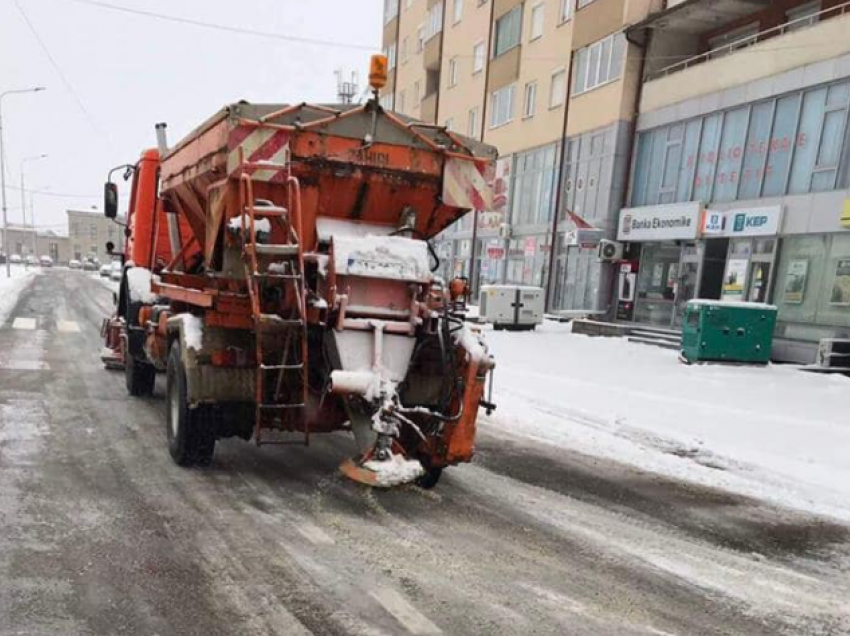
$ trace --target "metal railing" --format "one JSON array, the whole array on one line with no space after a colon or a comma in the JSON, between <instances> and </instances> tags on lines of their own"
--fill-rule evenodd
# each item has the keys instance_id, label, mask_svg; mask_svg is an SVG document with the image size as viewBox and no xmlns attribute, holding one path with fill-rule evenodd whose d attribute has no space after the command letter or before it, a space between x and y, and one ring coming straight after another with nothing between
<instances>
[{"instance_id":1,"label":"metal railing","mask_svg":"<svg viewBox=\"0 0 850 636\"><path fill-rule=\"evenodd\" d=\"M850 12L850 1L787 22L777 26L739 39L724 45L667 66L647 76L647 81L655 80L708 61L719 58L769 39L806 26L817 24L825 18L837 17Z\"/></svg>"}]
</instances>

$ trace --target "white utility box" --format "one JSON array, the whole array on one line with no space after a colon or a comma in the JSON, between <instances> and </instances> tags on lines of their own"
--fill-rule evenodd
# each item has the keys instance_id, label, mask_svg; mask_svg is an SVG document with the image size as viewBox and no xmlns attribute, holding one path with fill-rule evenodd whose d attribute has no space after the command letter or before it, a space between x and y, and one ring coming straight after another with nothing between
<instances>
[{"instance_id":1,"label":"white utility box","mask_svg":"<svg viewBox=\"0 0 850 636\"><path fill-rule=\"evenodd\" d=\"M479 295L479 322L494 324L494 329L525 330L532 330L539 324L543 322L545 299L545 293L542 288L513 285L486 285L481 288Z\"/></svg>"}]
</instances>

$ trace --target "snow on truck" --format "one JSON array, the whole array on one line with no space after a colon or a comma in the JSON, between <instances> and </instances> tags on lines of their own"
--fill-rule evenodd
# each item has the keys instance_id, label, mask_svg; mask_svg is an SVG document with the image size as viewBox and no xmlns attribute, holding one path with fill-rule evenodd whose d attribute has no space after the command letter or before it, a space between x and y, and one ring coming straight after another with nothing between
<instances>
[{"instance_id":1,"label":"snow on truck","mask_svg":"<svg viewBox=\"0 0 850 636\"><path fill-rule=\"evenodd\" d=\"M432 273L439 263L428 240L472 209L488 208L495 149L437 126L424 124L384 110L377 102L383 59L373 59L373 98L363 105L256 105L242 102L225 107L170 150L166 147L164 125L157 125L159 149L145 151L136 165L126 167L125 179L132 176L123 276L115 316L104 322L104 364L124 368L128 391L134 395L152 394L156 371L166 371L167 435L170 456L181 466L210 463L217 439L236 436L262 444L308 444L312 434L351 430L358 454L340 467L348 477L369 485L386 486L415 481L426 488L435 485L444 467L471 460L479 406L492 409L486 379L495 364L480 334L466 324L457 309L461 285L446 285ZM106 216L116 217L118 194L111 177L105 188Z\"/></svg>"}]
</instances>

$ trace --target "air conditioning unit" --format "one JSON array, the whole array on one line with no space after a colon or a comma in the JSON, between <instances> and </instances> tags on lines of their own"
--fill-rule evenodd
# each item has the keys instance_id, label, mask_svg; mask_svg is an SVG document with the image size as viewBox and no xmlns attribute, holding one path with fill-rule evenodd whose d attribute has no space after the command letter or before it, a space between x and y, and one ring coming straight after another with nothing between
<instances>
[{"instance_id":1,"label":"air conditioning unit","mask_svg":"<svg viewBox=\"0 0 850 636\"><path fill-rule=\"evenodd\" d=\"M512 230L511 226L503 222L499 227L499 237L503 239L510 239L512 235Z\"/></svg>"},{"instance_id":2,"label":"air conditioning unit","mask_svg":"<svg viewBox=\"0 0 850 636\"><path fill-rule=\"evenodd\" d=\"M598 256L600 261L612 262L622 260L624 251L624 247L622 243L605 239L600 241L598 248Z\"/></svg>"},{"instance_id":3,"label":"air conditioning unit","mask_svg":"<svg viewBox=\"0 0 850 636\"><path fill-rule=\"evenodd\" d=\"M543 288L514 285L486 285L481 288L479 296L479 322L494 324L494 329L521 330L532 330L543 321L545 294Z\"/></svg>"},{"instance_id":4,"label":"air conditioning unit","mask_svg":"<svg viewBox=\"0 0 850 636\"><path fill-rule=\"evenodd\" d=\"M823 368L845 369L850 368L850 339L844 339L830 338L820 340L816 358L816 366Z\"/></svg>"}]
</instances>

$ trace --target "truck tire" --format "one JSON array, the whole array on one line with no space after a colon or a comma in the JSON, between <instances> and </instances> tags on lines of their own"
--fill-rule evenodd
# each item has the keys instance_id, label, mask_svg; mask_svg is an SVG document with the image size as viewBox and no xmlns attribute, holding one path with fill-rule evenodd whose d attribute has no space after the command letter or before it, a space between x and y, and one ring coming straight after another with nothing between
<instances>
[{"instance_id":1,"label":"truck tire","mask_svg":"<svg viewBox=\"0 0 850 636\"><path fill-rule=\"evenodd\" d=\"M443 467L429 467L431 468L426 468L425 473L416 480L415 484L421 488L429 490L435 487L439 481L443 471Z\"/></svg>"},{"instance_id":2,"label":"truck tire","mask_svg":"<svg viewBox=\"0 0 850 636\"><path fill-rule=\"evenodd\" d=\"M190 409L187 397L187 381L179 341L175 341L171 346L167 361L166 424L169 452L174 462L180 466L187 467L195 465L208 466L212 459L215 447L216 437L212 419L208 418L210 406L201 405Z\"/></svg>"},{"instance_id":3,"label":"truck tire","mask_svg":"<svg viewBox=\"0 0 850 636\"><path fill-rule=\"evenodd\" d=\"M155 367L145 362L135 359L130 353L127 344L127 338L123 338L123 349L125 380L127 390L130 395L135 397L152 395L154 389L156 373Z\"/></svg>"}]
</instances>

